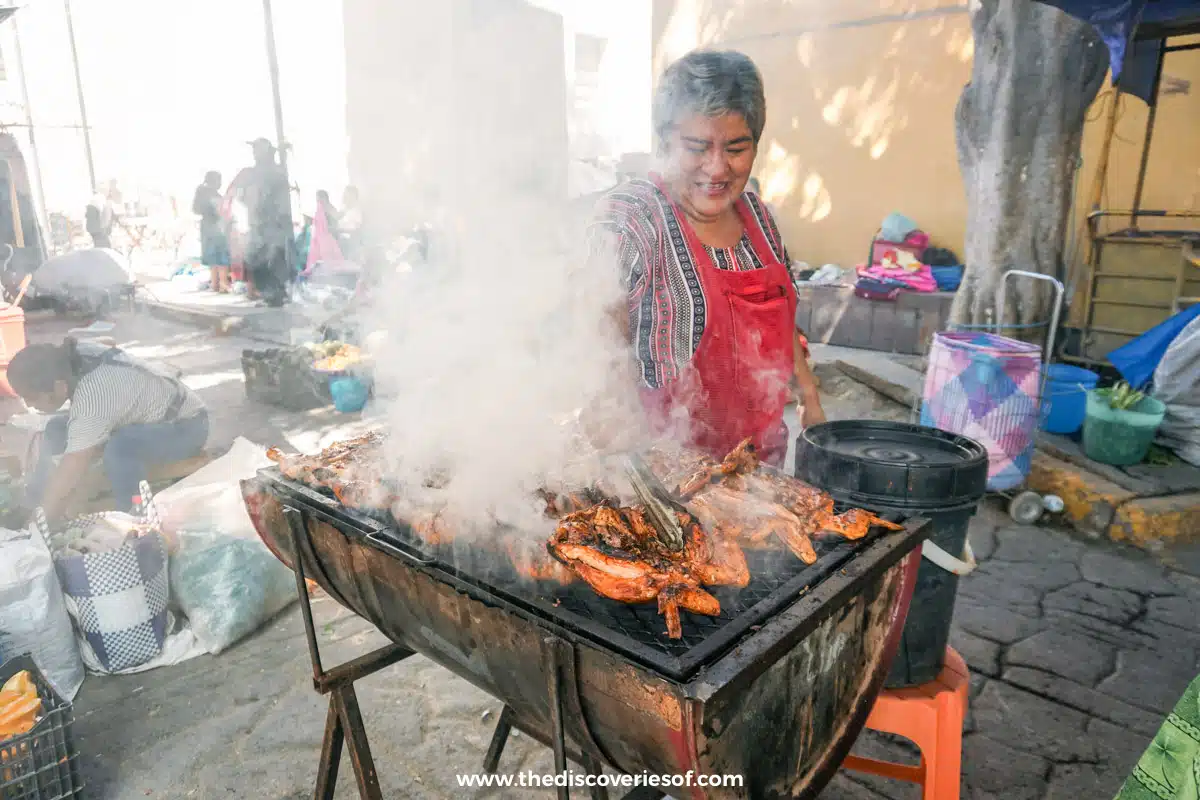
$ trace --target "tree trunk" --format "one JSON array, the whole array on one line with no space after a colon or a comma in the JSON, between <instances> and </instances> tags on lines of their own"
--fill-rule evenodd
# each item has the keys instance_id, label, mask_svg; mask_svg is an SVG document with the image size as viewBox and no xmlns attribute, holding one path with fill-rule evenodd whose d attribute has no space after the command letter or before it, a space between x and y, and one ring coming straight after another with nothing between
<instances>
[{"instance_id":1,"label":"tree trunk","mask_svg":"<svg viewBox=\"0 0 1200 800\"><path fill-rule=\"evenodd\" d=\"M964 88L956 110L958 156L968 201L964 279L951 308L952 324L991 325L999 319L1005 324L1031 325L1048 320L1052 296L1044 281L1010 278L1005 309L998 309L1001 278L1008 269L1020 269L1061 278L1065 233L1068 228L1073 179L1086 115L1107 74L1108 53L1091 26L1053 7L1033 0L972 0L972 13L975 52L970 82Z\"/></svg>"}]
</instances>

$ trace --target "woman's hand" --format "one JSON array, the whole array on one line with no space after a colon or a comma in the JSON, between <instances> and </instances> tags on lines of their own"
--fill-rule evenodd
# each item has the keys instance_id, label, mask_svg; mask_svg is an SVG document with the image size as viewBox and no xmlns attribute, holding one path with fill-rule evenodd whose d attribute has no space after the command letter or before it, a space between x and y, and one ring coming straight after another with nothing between
<instances>
[{"instance_id":1,"label":"woman's hand","mask_svg":"<svg viewBox=\"0 0 1200 800\"><path fill-rule=\"evenodd\" d=\"M801 334L797 333L794 366L794 373L796 381L796 401L798 408L802 409L801 425L806 428L826 421L826 416L821 402L817 380L809 367L807 341Z\"/></svg>"}]
</instances>

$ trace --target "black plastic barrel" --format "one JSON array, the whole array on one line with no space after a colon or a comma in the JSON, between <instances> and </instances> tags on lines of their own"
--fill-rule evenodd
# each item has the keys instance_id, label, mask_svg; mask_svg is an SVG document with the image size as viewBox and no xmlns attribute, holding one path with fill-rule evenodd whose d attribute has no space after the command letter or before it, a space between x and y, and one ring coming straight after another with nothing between
<instances>
[{"instance_id":1,"label":"black plastic barrel","mask_svg":"<svg viewBox=\"0 0 1200 800\"><path fill-rule=\"evenodd\" d=\"M810 427L797 439L795 477L830 493L837 502L882 514L895 512L909 518L920 515L931 520L929 540L956 558L964 551L969 522L985 492L988 469L987 449L973 440L933 428L910 424L869 420L845 420ZM953 615L958 576L922 558L900 647L885 685L890 689L918 685L935 679L942 669Z\"/></svg>"}]
</instances>

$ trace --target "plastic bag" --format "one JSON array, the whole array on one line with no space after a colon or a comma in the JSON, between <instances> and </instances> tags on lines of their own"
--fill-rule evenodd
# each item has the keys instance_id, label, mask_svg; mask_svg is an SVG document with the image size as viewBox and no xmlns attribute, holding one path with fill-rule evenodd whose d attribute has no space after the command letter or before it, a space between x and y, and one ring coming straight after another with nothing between
<instances>
[{"instance_id":1,"label":"plastic bag","mask_svg":"<svg viewBox=\"0 0 1200 800\"><path fill-rule=\"evenodd\" d=\"M181 531L179 535L180 548L170 565L170 582L176 603L191 622L195 636L215 656L251 633L297 598L294 575L261 542L215 532Z\"/></svg>"},{"instance_id":2,"label":"plastic bag","mask_svg":"<svg viewBox=\"0 0 1200 800\"><path fill-rule=\"evenodd\" d=\"M84 679L85 673L50 552L39 532L32 526L26 531L0 530L0 631L6 652L10 654L30 653L38 667L60 696L68 700L73 699Z\"/></svg>"},{"instance_id":3,"label":"plastic bag","mask_svg":"<svg viewBox=\"0 0 1200 800\"><path fill-rule=\"evenodd\" d=\"M241 495L240 480L252 477L259 469L272 465L265 453L265 448L238 437L228 452L182 480L155 495L154 500L164 533L171 534L184 530L201 531L217 531L224 534L259 541Z\"/></svg>"},{"instance_id":4,"label":"plastic bag","mask_svg":"<svg viewBox=\"0 0 1200 800\"><path fill-rule=\"evenodd\" d=\"M180 482L158 494L155 499L165 530L177 536L178 549L171 559L170 580L173 602L190 620L195 637L211 654L218 654L252 632L296 599L294 574L263 545L254 528L241 493L240 481L253 476L257 470L270 464L263 448L239 437L229 452Z\"/></svg>"},{"instance_id":5,"label":"plastic bag","mask_svg":"<svg viewBox=\"0 0 1200 800\"><path fill-rule=\"evenodd\" d=\"M1154 373L1154 396L1166 404L1166 414L1158 432L1159 443L1175 451L1178 456L1191 464L1200 466L1200 316L1196 316L1176 337L1164 354Z\"/></svg>"}]
</instances>

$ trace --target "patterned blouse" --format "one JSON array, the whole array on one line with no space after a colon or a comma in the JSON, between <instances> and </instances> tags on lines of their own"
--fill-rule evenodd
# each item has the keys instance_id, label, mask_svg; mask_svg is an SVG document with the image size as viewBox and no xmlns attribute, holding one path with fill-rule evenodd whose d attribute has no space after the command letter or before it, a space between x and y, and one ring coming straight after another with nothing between
<instances>
[{"instance_id":1,"label":"patterned blouse","mask_svg":"<svg viewBox=\"0 0 1200 800\"><path fill-rule=\"evenodd\" d=\"M689 364L705 331L706 301L693 256L686 243L680 221L666 195L651 181L636 178L609 191L601 202L589 234L593 254L615 254L623 283L629 294L629 324L644 387L656 389L677 379L681 370ZM718 269L743 271L764 267L745 232L737 245L728 249L705 246ZM784 265L791 263L771 213L759 196L747 190L743 195L754 221L760 226L774 254Z\"/></svg>"}]
</instances>

